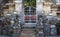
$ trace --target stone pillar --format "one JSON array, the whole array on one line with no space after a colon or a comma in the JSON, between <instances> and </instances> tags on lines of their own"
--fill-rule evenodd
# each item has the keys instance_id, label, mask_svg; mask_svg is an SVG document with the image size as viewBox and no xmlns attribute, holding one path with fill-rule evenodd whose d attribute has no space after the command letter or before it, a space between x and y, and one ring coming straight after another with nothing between
<instances>
[{"instance_id":1,"label":"stone pillar","mask_svg":"<svg viewBox=\"0 0 60 37\"><path fill-rule=\"evenodd\" d=\"M60 0L56 0L56 5L60 5Z\"/></svg>"},{"instance_id":2,"label":"stone pillar","mask_svg":"<svg viewBox=\"0 0 60 37\"><path fill-rule=\"evenodd\" d=\"M36 0L36 12L39 13L37 14L42 13L43 9L43 0Z\"/></svg>"},{"instance_id":3,"label":"stone pillar","mask_svg":"<svg viewBox=\"0 0 60 37\"><path fill-rule=\"evenodd\" d=\"M40 15L41 13L43 13L43 0L36 0L36 15L37 15L37 22L38 22L38 15ZM38 34L36 34L36 37L38 35L39 37L43 36L44 34L43 34L43 29L39 31L39 33ZM40 25L40 24L39 25ZM40 28L41 29L41 28Z\"/></svg>"},{"instance_id":4,"label":"stone pillar","mask_svg":"<svg viewBox=\"0 0 60 37\"><path fill-rule=\"evenodd\" d=\"M38 15L41 15L39 14L44 15L42 14L43 12L43 2L45 1L41 0L36 0L36 11L37 19L36 17L37 20L36 21L38 22Z\"/></svg>"},{"instance_id":5,"label":"stone pillar","mask_svg":"<svg viewBox=\"0 0 60 37\"><path fill-rule=\"evenodd\" d=\"M18 28L14 28L14 32L12 36L13 37L20 37L20 29L18 25L18 22L17 21L21 20L20 21L24 18L21 17L23 17L22 12L23 14L23 7L22 0L14 0L15 6L15 13L16 11L18 16L19 15L19 17L17 19L16 24L15 22L15 27L16 27Z\"/></svg>"},{"instance_id":6,"label":"stone pillar","mask_svg":"<svg viewBox=\"0 0 60 37\"><path fill-rule=\"evenodd\" d=\"M43 0L36 0L36 13L37 19L36 17L37 20L36 21L38 22L38 14L39 16L42 12L43 14Z\"/></svg>"},{"instance_id":7,"label":"stone pillar","mask_svg":"<svg viewBox=\"0 0 60 37\"><path fill-rule=\"evenodd\" d=\"M20 14L21 13L23 8L21 7L23 7L22 2L22 0L14 0L15 6L15 12L16 10L17 14Z\"/></svg>"},{"instance_id":8,"label":"stone pillar","mask_svg":"<svg viewBox=\"0 0 60 37\"><path fill-rule=\"evenodd\" d=\"M23 4L23 0L16 0L14 1L15 5L15 12L17 12L17 14L18 14L20 19L22 20L20 21L24 21L24 16L23 18L24 14L24 9Z\"/></svg>"}]
</instances>

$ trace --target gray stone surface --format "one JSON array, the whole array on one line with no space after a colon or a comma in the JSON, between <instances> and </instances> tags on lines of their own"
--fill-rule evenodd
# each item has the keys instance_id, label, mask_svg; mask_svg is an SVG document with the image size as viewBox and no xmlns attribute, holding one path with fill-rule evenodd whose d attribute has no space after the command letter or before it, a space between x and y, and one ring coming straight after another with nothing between
<instances>
[{"instance_id":1,"label":"gray stone surface","mask_svg":"<svg viewBox=\"0 0 60 37\"><path fill-rule=\"evenodd\" d=\"M60 37L60 36L39 36L42 37Z\"/></svg>"},{"instance_id":2,"label":"gray stone surface","mask_svg":"<svg viewBox=\"0 0 60 37\"><path fill-rule=\"evenodd\" d=\"M0 37L11 37L9 36L8 36L0 35Z\"/></svg>"},{"instance_id":3,"label":"gray stone surface","mask_svg":"<svg viewBox=\"0 0 60 37\"><path fill-rule=\"evenodd\" d=\"M60 36L44 36L47 37L60 37Z\"/></svg>"}]
</instances>

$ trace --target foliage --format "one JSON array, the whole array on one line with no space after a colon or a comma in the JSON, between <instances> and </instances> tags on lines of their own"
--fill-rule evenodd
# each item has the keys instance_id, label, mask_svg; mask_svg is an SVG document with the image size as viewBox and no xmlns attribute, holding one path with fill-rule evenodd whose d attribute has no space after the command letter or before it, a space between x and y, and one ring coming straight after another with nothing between
<instances>
[{"instance_id":1,"label":"foliage","mask_svg":"<svg viewBox=\"0 0 60 37\"><path fill-rule=\"evenodd\" d=\"M60 27L60 20L59 20L56 25L57 25L58 30Z\"/></svg>"},{"instance_id":2,"label":"foliage","mask_svg":"<svg viewBox=\"0 0 60 37\"><path fill-rule=\"evenodd\" d=\"M35 7L36 3L36 0L25 0L24 2L24 6L27 7L27 6L31 6Z\"/></svg>"}]
</instances>

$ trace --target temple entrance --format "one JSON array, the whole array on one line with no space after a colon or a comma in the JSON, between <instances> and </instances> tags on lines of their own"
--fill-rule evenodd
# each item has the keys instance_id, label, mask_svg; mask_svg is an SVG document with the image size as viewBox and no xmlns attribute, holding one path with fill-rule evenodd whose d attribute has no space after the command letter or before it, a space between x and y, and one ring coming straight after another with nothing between
<instances>
[{"instance_id":1,"label":"temple entrance","mask_svg":"<svg viewBox=\"0 0 60 37\"><path fill-rule=\"evenodd\" d=\"M36 26L36 8L35 10L36 6L36 0L24 0L24 19L25 25L23 26L27 27L25 26L29 27L33 27Z\"/></svg>"},{"instance_id":2,"label":"temple entrance","mask_svg":"<svg viewBox=\"0 0 60 37\"><path fill-rule=\"evenodd\" d=\"M34 7L28 6L30 7L26 7L24 11L24 16L25 24L27 24L23 26L32 27L36 26L36 9Z\"/></svg>"},{"instance_id":3,"label":"temple entrance","mask_svg":"<svg viewBox=\"0 0 60 37\"><path fill-rule=\"evenodd\" d=\"M24 25L22 27L21 37L35 37L35 32L36 28L35 30L36 24L36 7L35 9L36 5L36 0L24 0Z\"/></svg>"}]
</instances>

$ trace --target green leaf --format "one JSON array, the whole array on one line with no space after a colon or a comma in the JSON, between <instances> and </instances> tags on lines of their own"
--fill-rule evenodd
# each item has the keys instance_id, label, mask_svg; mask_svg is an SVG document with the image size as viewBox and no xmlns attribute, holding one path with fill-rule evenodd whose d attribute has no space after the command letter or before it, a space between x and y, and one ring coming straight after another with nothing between
<instances>
[{"instance_id":1,"label":"green leaf","mask_svg":"<svg viewBox=\"0 0 60 37\"><path fill-rule=\"evenodd\" d=\"M35 7L36 5L36 0L25 0L24 3L24 5L25 7L30 6Z\"/></svg>"}]
</instances>

